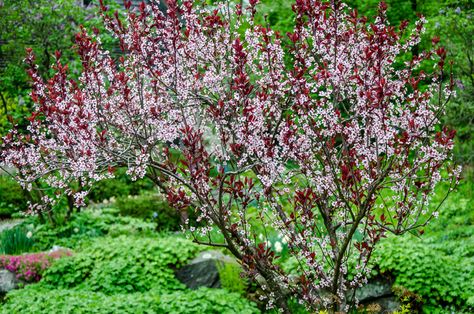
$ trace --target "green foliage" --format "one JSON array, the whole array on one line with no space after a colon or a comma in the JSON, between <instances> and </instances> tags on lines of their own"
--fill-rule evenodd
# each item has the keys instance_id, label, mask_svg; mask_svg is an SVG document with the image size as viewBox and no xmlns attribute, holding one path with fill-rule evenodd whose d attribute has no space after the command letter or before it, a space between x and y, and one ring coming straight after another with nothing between
<instances>
[{"instance_id":1,"label":"green foliage","mask_svg":"<svg viewBox=\"0 0 474 314\"><path fill-rule=\"evenodd\" d=\"M217 264L218 271L221 284L223 288L229 291L239 293L240 295L244 295L247 289L248 283L241 275L242 273L242 269L239 264L232 263L222 262Z\"/></svg>"},{"instance_id":2,"label":"green foliage","mask_svg":"<svg viewBox=\"0 0 474 314\"><path fill-rule=\"evenodd\" d=\"M108 294L142 292L147 291L153 288L164 290L183 289L182 285L175 279L173 270L168 266L179 267L198 252L199 247L188 240L176 237L149 238L120 236L116 238L105 237L98 239L90 244L85 246L75 255L61 260L54 264L44 275L43 283L55 287L63 289L84 289Z\"/></svg>"},{"instance_id":3,"label":"green foliage","mask_svg":"<svg viewBox=\"0 0 474 314\"><path fill-rule=\"evenodd\" d=\"M288 32L292 32L294 25L294 19L295 15L291 7L293 3L292 1L284 0L263 0L260 1L257 19L257 22L264 24L269 24L275 29L279 31L284 35Z\"/></svg>"},{"instance_id":4,"label":"green foliage","mask_svg":"<svg viewBox=\"0 0 474 314\"><path fill-rule=\"evenodd\" d=\"M119 169L115 174L116 178L104 180L97 183L92 190L88 196L88 198L94 202L101 202L105 200L109 200L111 198L124 197L130 195L138 195L144 191L149 191L154 190L155 186L153 182L147 178L144 178L133 182L123 169Z\"/></svg>"},{"instance_id":5,"label":"green foliage","mask_svg":"<svg viewBox=\"0 0 474 314\"><path fill-rule=\"evenodd\" d=\"M9 218L13 214L22 211L26 210L28 206L23 190L19 184L9 177L4 175L0 175L0 218Z\"/></svg>"},{"instance_id":6,"label":"green foliage","mask_svg":"<svg viewBox=\"0 0 474 314\"><path fill-rule=\"evenodd\" d=\"M440 250L433 247L428 246L421 241L412 240L408 241L402 238L399 240L393 240L384 244L381 251L381 257L379 265L382 272L389 271L396 276L396 283L422 296L425 303L433 305L454 305L465 308L467 299L474 295L474 290L472 286L472 280L474 277L474 268L471 261L463 259L458 256L451 256Z\"/></svg>"},{"instance_id":7,"label":"green foliage","mask_svg":"<svg viewBox=\"0 0 474 314\"><path fill-rule=\"evenodd\" d=\"M175 209L170 207L162 198L155 194L143 194L141 195L117 198L116 205L119 210L121 215L151 219L157 224L157 229L170 230L179 230L180 218L178 213Z\"/></svg>"},{"instance_id":8,"label":"green foliage","mask_svg":"<svg viewBox=\"0 0 474 314\"><path fill-rule=\"evenodd\" d=\"M73 75L78 75L79 62L72 48L74 41L74 36L79 30L79 25L83 25L89 29L96 27L103 32L102 42L105 47L111 49L114 44L114 39L105 32L95 6L82 7L78 5L78 0L58 0L54 1L44 0L14 0L14 1L0 1L0 62L0 134L4 135L11 126L6 116L11 116L21 128L26 126L26 118L33 104L28 97L29 89L28 76L23 62L26 48L32 48L35 53L40 73L44 77L50 77L50 67L55 61L54 55L55 51L61 51L63 55L62 60L67 61ZM117 4L113 1L105 1L114 8L118 8Z\"/></svg>"},{"instance_id":9,"label":"green foliage","mask_svg":"<svg viewBox=\"0 0 474 314\"><path fill-rule=\"evenodd\" d=\"M162 203L161 199L157 195L149 194L145 194L147 195L127 196L118 198L115 205L119 210L121 215L128 216L144 218L151 218L153 212L159 210L159 208Z\"/></svg>"},{"instance_id":10,"label":"green foliage","mask_svg":"<svg viewBox=\"0 0 474 314\"><path fill-rule=\"evenodd\" d=\"M17 255L31 250L34 244L34 242L31 236L25 228L21 226L16 226L10 229L7 229L0 233L0 254L13 255Z\"/></svg>"},{"instance_id":11,"label":"green foliage","mask_svg":"<svg viewBox=\"0 0 474 314\"><path fill-rule=\"evenodd\" d=\"M23 129L26 128L28 121L24 118L29 116L30 109L29 106L29 99L25 97L28 91L24 91L18 95L12 94L11 96L10 93L6 91L0 91L0 135L4 135L10 130L12 126L11 122L8 117L9 116L18 123L19 128ZM8 73L4 73L4 77L8 77L11 75ZM0 62L1 60L1 54L0 56ZM2 70L4 72L7 70Z\"/></svg>"},{"instance_id":12,"label":"green foliage","mask_svg":"<svg viewBox=\"0 0 474 314\"><path fill-rule=\"evenodd\" d=\"M446 47L451 59L454 60L453 70L456 78L462 80L464 84L474 87L474 70L472 62L474 55L474 41L472 35L474 31L474 22L472 14L474 13L474 5L472 4L460 4L448 6L441 6L429 20L428 29L429 36L440 36L440 43Z\"/></svg>"},{"instance_id":13,"label":"green foliage","mask_svg":"<svg viewBox=\"0 0 474 314\"><path fill-rule=\"evenodd\" d=\"M474 240L472 236L474 232L474 201L472 197L473 182L464 182L456 193L452 194L440 211L440 217L432 222L426 229L426 234L419 239L409 235L401 237L392 237L382 242L380 247L375 252L378 266L381 272L390 272L396 276L396 284L401 286L423 298L424 312L434 312L441 311L441 307L453 307L458 311L464 311L469 312L473 306L471 301L474 297ZM439 195L435 195L434 202L438 201Z\"/></svg>"},{"instance_id":14,"label":"green foliage","mask_svg":"<svg viewBox=\"0 0 474 314\"><path fill-rule=\"evenodd\" d=\"M400 308L401 309L392 313L395 314L408 314L412 313L410 304L406 304L408 305L403 304Z\"/></svg>"},{"instance_id":15,"label":"green foliage","mask_svg":"<svg viewBox=\"0 0 474 314\"><path fill-rule=\"evenodd\" d=\"M74 248L82 243L88 243L91 239L107 235L114 237L122 235L147 235L152 233L154 229L154 224L145 222L142 220L130 217L122 217L118 215L118 210L111 208L104 208L100 209L89 209L73 215L70 220L60 225L54 226L47 224L42 224L36 219L26 221L25 224L33 233L35 240L35 250L49 250L53 245L57 245L70 248Z\"/></svg>"},{"instance_id":16,"label":"green foliage","mask_svg":"<svg viewBox=\"0 0 474 314\"><path fill-rule=\"evenodd\" d=\"M451 1L451 4L440 9L439 12L430 19L427 29L431 37L436 36L440 37L440 43L446 47L450 58L454 63L453 66L454 77L456 82L458 97L452 100L449 104L443 120L449 126L457 130L457 139L455 147L455 156L458 162L471 165L474 161L473 154L474 146L474 42L472 34L474 33L474 7L472 3L460 1Z\"/></svg>"},{"instance_id":17,"label":"green foliage","mask_svg":"<svg viewBox=\"0 0 474 314\"><path fill-rule=\"evenodd\" d=\"M96 293L88 291L60 290L49 290L45 289L40 285L31 285L21 290L13 291L8 294L6 303L2 308L2 313L29 313L33 314L50 313L95 313L99 314L108 313L164 313L159 308L159 304L155 297L147 294L145 295L139 293L108 296L102 293Z\"/></svg>"},{"instance_id":18,"label":"green foliage","mask_svg":"<svg viewBox=\"0 0 474 314\"><path fill-rule=\"evenodd\" d=\"M59 0L55 1L41 0L17 0L15 1L2 1L0 8L0 27L2 31L0 37L2 41L1 54L6 66L3 70L7 75L2 75L0 81L3 91L9 91L11 95L17 95L22 88L27 88L26 73L24 69L22 60L25 55L25 48L32 47L36 54L41 73L47 76L50 67L54 62L54 51L62 51L65 60L72 60L73 52L74 36L78 31L81 24L88 28L95 26L103 29L101 21L95 6L79 7L76 0ZM110 36L104 36L104 45L110 48L113 41ZM114 1L108 1L109 5L114 4Z\"/></svg>"},{"instance_id":19,"label":"green foliage","mask_svg":"<svg viewBox=\"0 0 474 314\"><path fill-rule=\"evenodd\" d=\"M400 21L408 19L413 21L416 17L416 11L413 10L413 0L388 0L384 2L386 2L388 6L387 16L390 22L394 25L398 25ZM369 0L363 1L353 0L344 1L352 8L357 8L360 14L367 17L371 20L376 15L378 10L379 0ZM421 8L421 5L417 7L417 11L419 12Z\"/></svg>"},{"instance_id":20,"label":"green foliage","mask_svg":"<svg viewBox=\"0 0 474 314\"><path fill-rule=\"evenodd\" d=\"M161 298L162 306L166 313L194 313L198 314L203 313L227 314L236 313L243 313L247 314L254 313L260 313L254 304L246 300L236 293L230 293L224 290L214 289L202 288L197 290L182 292L176 292L169 294L162 295Z\"/></svg>"},{"instance_id":21,"label":"green foliage","mask_svg":"<svg viewBox=\"0 0 474 314\"><path fill-rule=\"evenodd\" d=\"M121 236L116 238L102 237L79 249L76 254L56 261L44 274L42 281L38 284L29 286L22 290L14 291L8 294L6 302L3 306L3 313L164 313L259 313L255 305L244 299L238 293L230 293L224 290L210 289L189 290L174 277L174 268L181 266L198 252L200 247L185 239L174 236L148 237Z\"/></svg>"},{"instance_id":22,"label":"green foliage","mask_svg":"<svg viewBox=\"0 0 474 314\"><path fill-rule=\"evenodd\" d=\"M460 91L459 97L448 104L448 108L446 114L443 118L445 123L457 131L455 142L454 151L455 160L459 163L468 164L472 165L474 161L474 102L474 87L467 86L464 91Z\"/></svg>"},{"instance_id":23,"label":"green foliage","mask_svg":"<svg viewBox=\"0 0 474 314\"><path fill-rule=\"evenodd\" d=\"M40 285L31 285L22 290L14 291L8 294L7 303L3 305L1 313L15 314L19 313L26 314L73 313L82 314L128 313L132 314L151 313L155 314L166 313L174 314L183 313L195 314L208 313L222 314L240 313L244 314L259 313L255 305L235 294L223 290L202 288L194 291L180 291L162 294L156 294L155 292L106 295L102 293L86 291L68 290L46 290Z\"/></svg>"}]
</instances>

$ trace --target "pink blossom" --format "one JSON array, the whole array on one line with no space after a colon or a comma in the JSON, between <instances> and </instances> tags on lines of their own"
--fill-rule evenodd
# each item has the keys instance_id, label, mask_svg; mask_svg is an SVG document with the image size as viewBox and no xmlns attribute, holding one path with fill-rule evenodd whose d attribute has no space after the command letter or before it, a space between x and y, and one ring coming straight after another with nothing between
<instances>
[{"instance_id":1,"label":"pink blossom","mask_svg":"<svg viewBox=\"0 0 474 314\"><path fill-rule=\"evenodd\" d=\"M16 277L26 282L35 282L40 280L43 273L50 266L52 261L62 257L71 255L70 251L61 250L49 253L39 253L19 255L18 256L4 255L0 255L0 268L4 268L16 274Z\"/></svg>"},{"instance_id":2,"label":"pink blossom","mask_svg":"<svg viewBox=\"0 0 474 314\"><path fill-rule=\"evenodd\" d=\"M370 271L367 266L376 243L387 233L402 234L428 224L433 217L427 208L434 188L443 180L456 185L460 173L452 161L454 131L441 127L438 120L452 94L454 82L445 69L446 50L434 41L431 49L412 56L403 65L398 61L420 42L426 20L421 17L410 32L406 21L396 27L389 25L385 14L386 5L382 3L373 23L338 1L297 0L294 5L295 26L293 31L284 35L254 21L257 1L250 1L249 8L221 4L211 7L201 3L168 1L168 11L164 15L156 4L143 5L124 20L103 10L104 23L120 44L123 54L116 60L101 47L98 31L91 34L83 27L76 36L77 51L82 62L82 73L78 81L70 80L67 66L57 57L54 77L46 82L39 76L32 52L26 58L33 85L32 98L35 104L27 135L14 130L3 139L0 162L19 169L23 186L31 190L33 181L41 180L53 190L34 209L43 210L63 194L73 195L77 205L82 205L87 189L96 182L114 176L115 168L124 167L132 178L151 177L187 222L188 207L194 210L203 226L190 232L197 242L226 247L239 259L249 275L263 277L270 302L285 310L287 293L297 297L314 311L326 307L337 308L344 303L345 291L360 285ZM288 237L288 252L299 261L299 276L296 282L276 264L278 253L259 239L254 228L257 224ZM350 281L347 277L349 257L357 262L357 275ZM225 243L214 243L211 234L212 226L217 226L225 239ZM429 73L419 70L424 62L434 65ZM198 240L200 234L207 236L208 241ZM72 189L79 182L81 191Z\"/></svg>"}]
</instances>

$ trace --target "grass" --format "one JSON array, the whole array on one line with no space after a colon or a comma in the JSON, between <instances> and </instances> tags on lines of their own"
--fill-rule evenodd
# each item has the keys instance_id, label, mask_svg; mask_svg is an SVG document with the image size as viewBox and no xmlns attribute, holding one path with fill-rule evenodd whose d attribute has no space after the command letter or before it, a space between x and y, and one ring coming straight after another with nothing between
<instances>
[{"instance_id":1,"label":"grass","mask_svg":"<svg viewBox=\"0 0 474 314\"><path fill-rule=\"evenodd\" d=\"M14 228L4 230L0 235L0 254L13 255L19 254L30 251L35 243L31 237L31 233L28 233L24 227L18 226L12 227Z\"/></svg>"}]
</instances>

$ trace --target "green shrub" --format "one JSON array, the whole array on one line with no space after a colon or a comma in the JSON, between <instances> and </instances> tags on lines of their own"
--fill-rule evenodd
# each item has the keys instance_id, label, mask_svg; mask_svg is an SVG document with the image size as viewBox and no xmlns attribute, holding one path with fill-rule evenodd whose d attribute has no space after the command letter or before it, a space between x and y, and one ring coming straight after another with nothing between
<instances>
[{"instance_id":1,"label":"green shrub","mask_svg":"<svg viewBox=\"0 0 474 314\"><path fill-rule=\"evenodd\" d=\"M27 231L24 227L20 226L16 226L12 228L4 230L0 235L0 254L15 255L30 251L35 243L32 238L32 234Z\"/></svg>"},{"instance_id":2,"label":"green shrub","mask_svg":"<svg viewBox=\"0 0 474 314\"><path fill-rule=\"evenodd\" d=\"M131 196L124 196L117 199L115 205L119 209L120 215L127 216L145 218L151 218L153 212L159 210L159 206L161 205L162 201L157 195L151 194L143 194L145 195Z\"/></svg>"},{"instance_id":3,"label":"green shrub","mask_svg":"<svg viewBox=\"0 0 474 314\"><path fill-rule=\"evenodd\" d=\"M114 237L122 235L133 235L140 234L147 235L152 233L154 229L154 224L145 222L143 220L130 217L120 217L117 209L111 208L103 208L101 209L88 209L73 215L70 220L61 225L55 226L48 224L40 224L37 219L28 220L24 224L29 226L33 232L35 240L35 250L49 250L52 246L57 245L70 248L74 248L95 238L107 235Z\"/></svg>"},{"instance_id":4,"label":"green shrub","mask_svg":"<svg viewBox=\"0 0 474 314\"><path fill-rule=\"evenodd\" d=\"M165 313L159 309L159 302L155 300L154 296L148 294L144 295L139 293L108 296L101 293L86 291L62 290L48 290L42 288L39 284L27 286L23 289L10 292L7 296L7 301L2 307L2 313L7 313L11 314L20 313L42 314L51 313L95 313L99 314L110 313Z\"/></svg>"},{"instance_id":5,"label":"green shrub","mask_svg":"<svg viewBox=\"0 0 474 314\"><path fill-rule=\"evenodd\" d=\"M383 272L390 272L396 276L396 284L422 297L424 306L423 311L429 313L442 313L443 308L448 309L454 308L454 312L471 312L474 304L470 300L474 299L474 241L474 215L473 182L465 181L450 196L440 210L440 217L432 221L425 229L425 234L420 238L409 235L401 237L392 237L384 240L375 252L378 268ZM434 196L434 203L440 201L441 193Z\"/></svg>"},{"instance_id":6,"label":"green shrub","mask_svg":"<svg viewBox=\"0 0 474 314\"><path fill-rule=\"evenodd\" d=\"M459 97L453 101L450 102L447 107L446 113L443 117L443 122L453 128L457 130L454 149L455 159L458 163L473 165L474 163L474 93L474 86L469 86L459 92Z\"/></svg>"},{"instance_id":7,"label":"green shrub","mask_svg":"<svg viewBox=\"0 0 474 314\"><path fill-rule=\"evenodd\" d=\"M0 204L0 218L9 218L15 213L26 210L28 206L26 198L22 189L20 185L11 178L4 175L0 175L0 197L1 195Z\"/></svg>"},{"instance_id":8,"label":"green shrub","mask_svg":"<svg viewBox=\"0 0 474 314\"><path fill-rule=\"evenodd\" d=\"M167 236L159 238L124 236L115 238L107 237L100 238L84 247L71 257L65 258L57 262L44 274L43 283L55 287L63 289L76 289L87 290L109 294L140 292L144 292L153 288L167 291L185 288L182 284L175 279L172 267L180 267L189 259L195 256L200 247L183 238Z\"/></svg>"},{"instance_id":9,"label":"green shrub","mask_svg":"<svg viewBox=\"0 0 474 314\"><path fill-rule=\"evenodd\" d=\"M117 198L116 205L119 210L121 215L149 219L153 220L159 230L180 230L180 218L178 213L175 209L170 207L162 198L155 194L145 194L141 195Z\"/></svg>"},{"instance_id":10,"label":"green shrub","mask_svg":"<svg viewBox=\"0 0 474 314\"><path fill-rule=\"evenodd\" d=\"M247 289L247 282L241 275L243 270L238 264L225 262L222 262L217 264L218 271L221 284L223 288L229 291L239 293L240 295L244 295Z\"/></svg>"},{"instance_id":11,"label":"green shrub","mask_svg":"<svg viewBox=\"0 0 474 314\"><path fill-rule=\"evenodd\" d=\"M236 293L230 293L225 290L219 289L199 288L201 289L174 292L169 294L165 294L160 297L160 306L164 311L166 313L180 313L199 314L203 313L216 314L229 314L240 313L245 314L256 313L260 313L256 306Z\"/></svg>"},{"instance_id":12,"label":"green shrub","mask_svg":"<svg viewBox=\"0 0 474 314\"><path fill-rule=\"evenodd\" d=\"M150 180L148 178L144 178L136 181L132 181L128 175L126 175L125 170L119 169L115 174L116 177L113 179L102 180L96 184L88 196L89 199L97 203L111 198L115 198L122 197L130 195L138 195L146 191L152 191L155 187L154 183Z\"/></svg>"},{"instance_id":13,"label":"green shrub","mask_svg":"<svg viewBox=\"0 0 474 314\"><path fill-rule=\"evenodd\" d=\"M474 276L474 267L471 261L462 259L457 256L450 256L432 246L428 246L420 240L413 239L409 240L402 238L383 243L382 250L378 251L380 255L380 260L378 264L382 272L392 272L396 277L396 284L402 286L411 291L423 297L424 304L431 305L454 305L461 308L466 307L466 303L468 298L474 295L474 288L472 284Z\"/></svg>"}]
</instances>

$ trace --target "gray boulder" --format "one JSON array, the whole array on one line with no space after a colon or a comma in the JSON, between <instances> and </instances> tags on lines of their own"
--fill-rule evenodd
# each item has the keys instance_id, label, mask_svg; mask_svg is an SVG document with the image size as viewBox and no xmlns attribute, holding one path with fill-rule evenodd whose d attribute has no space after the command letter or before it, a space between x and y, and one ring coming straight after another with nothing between
<instances>
[{"instance_id":1,"label":"gray boulder","mask_svg":"<svg viewBox=\"0 0 474 314\"><path fill-rule=\"evenodd\" d=\"M371 280L365 285L357 289L355 295L360 302L364 302L388 296L393 295L392 288L393 283L391 279L378 277Z\"/></svg>"},{"instance_id":2,"label":"gray boulder","mask_svg":"<svg viewBox=\"0 0 474 314\"><path fill-rule=\"evenodd\" d=\"M237 263L234 259L225 255L222 252L213 250L202 252L188 264L184 266L175 272L176 278L191 289L196 289L200 287L221 288L221 284L219 274L219 266L223 263Z\"/></svg>"},{"instance_id":3,"label":"gray boulder","mask_svg":"<svg viewBox=\"0 0 474 314\"><path fill-rule=\"evenodd\" d=\"M22 282L20 280L16 278L16 275L8 270L4 269L0 269L0 293L6 293L14 289L18 288L18 284Z\"/></svg>"},{"instance_id":4,"label":"gray boulder","mask_svg":"<svg viewBox=\"0 0 474 314\"><path fill-rule=\"evenodd\" d=\"M382 277L380 276L369 280L367 284L357 289L355 295L364 309L370 313L392 313L400 308L401 304L398 297L395 296L392 290L393 283L393 279L389 277Z\"/></svg>"}]
</instances>

